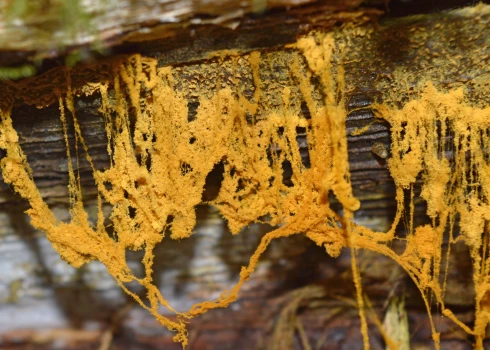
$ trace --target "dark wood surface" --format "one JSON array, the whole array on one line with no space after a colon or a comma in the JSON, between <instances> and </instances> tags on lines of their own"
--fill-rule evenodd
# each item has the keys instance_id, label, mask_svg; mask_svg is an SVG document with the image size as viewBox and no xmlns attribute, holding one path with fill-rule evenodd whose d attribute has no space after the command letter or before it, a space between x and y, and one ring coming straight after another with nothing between
<instances>
[{"instance_id":1,"label":"dark wood surface","mask_svg":"<svg viewBox=\"0 0 490 350\"><path fill-rule=\"evenodd\" d=\"M489 15L486 11L476 20L476 14L435 14L404 19L383 19L378 4L350 17L322 3L299 7L289 12L278 9L266 14L268 20L245 17L236 29L209 24L177 29L168 37L168 29L154 28L155 32L126 35L111 49L113 54L141 53L158 59L160 64L207 70L212 63L208 55L216 50L237 50L245 55L252 50L260 50L271 59L277 56L291 54L283 45L296 41L297 36L314 29L333 30L342 23L359 21L363 15L364 26L373 30L370 37L355 37L346 52L346 63L347 102L350 113L346 123L353 188L362 205L356 216L357 222L385 231L393 219L395 209L394 186L385 161L373 152L373 145L381 142L389 152L390 136L388 123L375 119L369 105L388 99L388 89L400 88L397 71L411 72L412 85L429 76L438 87L470 85L486 75L490 54ZM41 233L32 230L24 213L25 205L3 181L0 186L0 338L0 347L6 349L50 349L57 344L63 349L94 349L112 334L112 349L176 349L180 348L153 318L126 298L101 266L93 263L77 271L59 259ZM272 349L274 325L285 307L302 296L297 312L313 349L360 349L362 342L357 311L349 302L354 300L349 253L345 250L338 259L329 258L323 250L301 236L276 241L266 253L258 270L244 287L239 301L227 309L212 311L190 323L190 349ZM232 236L219 216L212 208L203 205L198 211L197 233L189 239L162 245L156 253L155 280L177 310L185 310L194 302L212 298L234 284L241 266L246 264L262 234L271 228L264 225L253 225L239 235ZM43 196L60 218L67 218L67 162L57 103L40 110L19 100L13 111L14 125L21 138L21 144ZM393 293L406 296L412 349L432 349L428 319L417 290L406 275L390 260L368 252L361 252L360 261L363 287L381 320ZM455 246L453 254L457 268L450 271L447 300L461 319L471 323L474 306L468 253L463 246ZM93 97L77 99L76 106L83 133L92 157L100 168L108 165L103 119L98 111L100 100ZM435 308L434 315L442 333L441 346L445 349L471 349L472 339L458 329L448 320L439 316ZM95 189L88 164L81 159L80 167L88 210L94 210ZM370 329L372 348L385 348L381 335L371 320ZM427 33L420 45L410 45L410 34L421 30ZM205 196L212 196L220 182L210 179ZM416 206L419 223L426 220L423 202ZM136 270L141 256L134 254L128 257ZM480 90L473 88L474 99L486 101ZM351 133L371 123L367 131L356 137ZM43 71L60 63L55 59L45 63ZM298 134L298 142L306 149L305 136ZM295 332L294 348L303 348ZM479 64L471 64L472 57L479 57ZM265 64L261 73L266 78L268 68ZM48 88L40 93L51 94ZM455 37L457 41L443 40ZM447 64L449 57L455 62Z\"/></svg>"}]
</instances>

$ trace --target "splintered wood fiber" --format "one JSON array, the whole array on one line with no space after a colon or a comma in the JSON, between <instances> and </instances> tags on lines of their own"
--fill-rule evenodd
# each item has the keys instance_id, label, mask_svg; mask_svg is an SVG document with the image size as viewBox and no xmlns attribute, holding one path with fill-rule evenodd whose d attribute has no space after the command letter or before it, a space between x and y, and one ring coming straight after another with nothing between
<instances>
[{"instance_id":1,"label":"splintered wood fiber","mask_svg":"<svg viewBox=\"0 0 490 350\"><path fill-rule=\"evenodd\" d=\"M345 122L347 115L346 106L345 56L357 39L372 36L375 29L347 26L335 32L310 34L277 52L217 53L206 62L183 66L159 67L156 60L136 55L106 63L99 75L91 73L82 88L72 89L71 73L64 74L66 89L53 89L51 97L43 97L32 89L23 99L40 107L57 102L67 148L71 221L60 222L40 196L11 119L12 100L1 103L0 146L7 154L1 161L3 177L31 206L27 212L34 227L43 230L61 257L76 268L94 259L102 262L121 287L164 326L176 334L174 340L187 345L187 321L211 309L225 307L237 299L240 288L254 270L260 257L272 240L297 234L306 235L334 258L346 247L352 250L352 267L365 348L369 346L360 274L357 268L356 250L366 249L392 258L408 273L420 290L431 321L434 344L439 348L439 333L431 317L431 295L439 310L476 339L476 348L481 348L490 315L490 261L488 257L488 239L490 184L490 108L483 103L469 99L464 86L435 87L429 76L409 85L410 74L402 71L395 72L397 83L384 90L383 102L372 106L377 116L391 125L392 142L387 163L396 187L397 212L390 230L380 233L354 223L353 214L361 205L354 196L350 179ZM152 282L153 249L168 239L184 239L192 235L196 222L196 205L207 204L217 207L234 235L253 222L266 222L276 228L264 235L234 288L223 292L218 299L196 304L186 312L176 312ZM449 245L462 242L469 247L473 264L473 281L476 292L474 327L461 323L444 302L447 268L443 268L442 244L444 235L449 235ZM73 101L81 95L97 95L101 100L100 116L105 120L110 166L106 169L95 169L78 121ZM92 166L93 178L98 190L99 213L96 223L91 223L83 206L80 176L72 164L84 156ZM423 181L421 196L426 202L431 224L413 225L413 187L418 177ZM223 163L223 177L218 196L203 204L202 193L209 174L218 163ZM126 250L143 250L144 277L136 277L126 263ZM307 132L309 164L304 162L296 140L298 132ZM398 238L396 230L404 212L412 213L406 238ZM127 282L135 282L145 288L147 300L143 300L126 287ZM114 232L108 233L102 206L108 204L112 207L109 219ZM405 240L405 250L400 255L390 247L393 240ZM290 184L284 182L283 162L289 163L292 171ZM70 126L74 131L77 152L70 151L68 133ZM342 206L342 212L332 210L329 197L331 193ZM170 319L159 313L163 306L178 317ZM490 10L481 6L464 16L472 16ZM459 217L460 235L453 236L453 227ZM480 78L478 88L485 93L488 83ZM414 32L411 40L416 43L424 33Z\"/></svg>"}]
</instances>

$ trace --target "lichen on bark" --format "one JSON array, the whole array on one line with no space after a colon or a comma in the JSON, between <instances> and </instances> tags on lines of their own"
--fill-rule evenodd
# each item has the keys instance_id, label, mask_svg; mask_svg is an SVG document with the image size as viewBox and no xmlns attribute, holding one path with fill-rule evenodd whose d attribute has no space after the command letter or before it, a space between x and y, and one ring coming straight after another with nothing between
<instances>
[{"instance_id":1,"label":"lichen on bark","mask_svg":"<svg viewBox=\"0 0 490 350\"><path fill-rule=\"evenodd\" d=\"M350 82L345 80L346 55L355 50L355 41L375 35L374 29L350 25L333 32L312 32L280 52L219 53L205 65L158 67L155 59L135 55L110 61L91 70L80 83L83 73L58 72L64 88L53 87L55 98L31 91L26 92L26 85L9 85L27 102L43 106L57 101L67 148L71 218L69 223L58 221L39 193L10 116L14 101L6 99L1 103L0 146L7 154L1 161L3 177L30 205L28 212L33 226L44 231L62 258L77 268L93 259L102 262L121 287L169 329L176 332L175 340L187 345L186 321L214 308L225 307L237 299L240 288L254 270L261 255L273 239L299 234L305 235L336 258L345 246L353 251L352 267L365 346L369 347L360 275L356 262L356 250L366 249L391 257L410 275L421 292L430 316L432 306L428 299L431 292L442 313L475 337L477 348L481 348L490 315L488 300L490 285L488 247L489 204L488 155L490 109L482 100L475 101L463 86L436 87L429 76L413 80L409 72L395 71L390 82L398 85L384 91L383 101L372 105L377 117L390 122L392 137L388 166L396 187L397 210L391 229L386 232L378 232L354 223L354 213L361 204L354 196L350 178L345 121L347 116L345 95ZM202 196L207 177L217 164L223 164L223 178L218 196L207 203L218 208L234 234L253 222L265 222L277 228L264 235L233 290L222 292L218 299L197 304L185 312L176 312L152 282L153 249L167 239L184 239L190 236L196 223L195 207L203 203ZM462 242L468 246L473 260L473 277L476 293L475 325L471 328L459 321L445 304L444 297L448 267L443 264L442 247L444 238L449 232L449 244ZM110 167L102 170L95 167L78 121L74 101L78 95L97 95L101 100L100 117L105 119ZM75 165L79 157L85 157L92 167L93 179L98 191L99 212L96 222L91 222L83 205L83 189ZM418 178L423 180L421 198L426 202L431 224L416 226L413 221L414 185ZM136 277L126 264L126 250L144 250L144 277ZM407 237L398 237L397 231L403 211L411 212ZM306 132L309 163L302 158L296 139L299 132ZM146 289L146 300L131 292L125 285L134 281ZM405 250L400 255L389 246L394 239L405 241ZM488 8L481 6L463 16L488 16ZM73 127L76 142L74 153L68 141L68 127ZM447 61L433 76L451 70L455 62ZM261 66L277 67L275 76L265 76ZM161 315L161 306L177 314L176 320ZM414 44L428 32L420 31L408 39ZM291 181L285 182L284 163L292 169ZM485 79L476 77L481 92L485 92L488 85ZM439 332L431 320L434 342L439 347ZM331 194L342 206L342 211L335 211L331 204ZM110 217L104 217L103 204L112 205ZM456 236L452 230L458 219L461 234ZM107 219L114 232L108 234ZM190 81L189 76L201 77Z\"/></svg>"}]
</instances>

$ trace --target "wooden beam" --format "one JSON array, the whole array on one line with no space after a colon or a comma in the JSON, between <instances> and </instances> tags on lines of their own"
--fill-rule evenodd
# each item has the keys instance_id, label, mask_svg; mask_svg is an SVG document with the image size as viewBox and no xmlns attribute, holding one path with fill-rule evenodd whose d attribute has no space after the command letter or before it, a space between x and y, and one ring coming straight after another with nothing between
<instances>
[{"instance_id":1,"label":"wooden beam","mask_svg":"<svg viewBox=\"0 0 490 350\"><path fill-rule=\"evenodd\" d=\"M350 166L355 194L363 203L356 217L359 223L384 230L394 216L394 186L383 155L383 146L389 156L390 132L388 124L376 119L370 107L373 102L402 103L410 96L411 88L430 80L440 89L466 87L473 103L488 104L489 95L485 84L490 68L489 8L484 6L455 12L376 21L378 10L369 9L346 13L331 10L330 5L316 4L268 15L268 20L243 19L236 30L221 26L206 25L169 31L168 26L126 36L111 50L119 54L138 52L158 59L161 66L172 65L179 67L185 91L192 104L190 82L211 72L230 73L229 59L222 50L232 50L245 60L250 51L261 50L261 80L272 89L274 84L284 84L288 79L288 66L278 64L299 53L284 45L296 42L297 36L313 30L331 30L350 39L344 53L344 62L348 109L347 130ZM0 190L0 216L5 223L0 243L2 269L15 269L0 284L1 313L17 316L18 323L0 322L1 340L13 349L20 343L38 342L49 349L51 341L41 342L35 327L42 328L43 321L32 321L32 315L48 308L47 328L79 326L115 333L115 347L125 348L137 342L153 346L176 346L151 317L134 307L125 315L120 328L111 326L110 314L128 302L100 266L93 264L77 273L59 260L41 234L32 230L23 215L22 201L2 182ZM310 339L321 345L325 333L323 348L359 347L361 343L357 314L348 301L353 295L349 266L349 255L345 252L336 260L327 257L324 251L303 238L277 241L264 258L261 267L246 286L238 303L226 310L216 310L191 323L191 349L241 348L266 348L274 327L273 321L296 295L290 291L299 287L319 286L325 295L320 298L306 294L297 312ZM156 278L177 309L186 309L190 302L210 298L233 284L241 265L245 264L267 226L254 225L242 236L231 236L214 210L202 207L196 236L182 242L172 242L157 252ZM51 60L43 68L44 74L18 83L4 82L0 88L4 95L16 99L12 116L21 144L43 196L61 218L67 215L67 162L55 91L66 88L66 69L59 67L49 70L56 62ZM417 291L406 276L389 260L365 253L361 258L363 284L376 312L382 316L391 290L397 286L407 297L413 346L430 342L428 321ZM77 98L76 106L83 133L97 168L108 167L104 122L99 113L100 100L93 96ZM471 265L466 248L456 247L454 257L458 264L449 274L448 303L457 307L459 317L471 323L473 295L469 289ZM102 62L75 67L71 73L75 88L100 75ZM447 319L439 318L444 327L442 347L466 347L466 336L452 329ZM95 189L89 165L80 157L80 170L88 207L93 204ZM77 343L94 344L93 333L67 334L76 340L66 348L75 348ZM382 346L382 339L375 326L371 324L372 344ZM220 182L210 177L207 194L211 196ZM426 220L423 203L416 206L420 223ZM298 144L307 152L305 136L298 133ZM349 29L353 23L362 24L359 36ZM23 323L34 331L18 335ZM135 269L140 256L129 256ZM99 67L94 76L89 72L95 66ZM339 314L329 315L336 309L342 310ZM49 105L37 110L36 104Z\"/></svg>"}]
</instances>

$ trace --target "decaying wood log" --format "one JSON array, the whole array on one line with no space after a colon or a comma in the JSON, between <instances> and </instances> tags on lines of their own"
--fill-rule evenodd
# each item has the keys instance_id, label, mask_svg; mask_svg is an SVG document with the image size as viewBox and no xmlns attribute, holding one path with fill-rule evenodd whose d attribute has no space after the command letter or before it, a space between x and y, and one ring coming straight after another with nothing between
<instances>
[{"instance_id":1,"label":"decaying wood log","mask_svg":"<svg viewBox=\"0 0 490 350\"><path fill-rule=\"evenodd\" d=\"M241 55L259 49L269 62L280 61L292 52L285 45L295 42L298 36L314 30L331 30L359 22L371 35L354 37L345 52L345 75L349 115L347 122L349 161L355 194L362 204L355 216L358 223L385 231L393 219L395 210L394 187L385 159L390 151L390 132L388 124L375 118L370 105L390 98L393 90L407 91L423 78L430 78L439 88L469 86L474 100L488 102L484 78L489 74L490 38L485 33L489 30L490 10L482 5L479 9L395 19L380 19L383 2L370 2L382 6L359 9L360 1L322 3L294 2L269 2L270 7L302 4L288 11L278 8L259 18L244 13L259 12L264 9L229 11L235 1L229 1L229 5L218 8L205 2L192 2L191 8L174 1L164 6L182 6L175 16L181 22L156 26L154 17L121 23L115 14L109 28L112 54L138 53L158 59L160 66L173 65L190 74L188 80L194 80L196 72L207 72L216 62L216 51L231 50ZM149 314L134 305L119 289L100 264L94 263L75 271L59 258L41 233L32 230L24 213L25 205L2 181L0 188L0 304L0 346L5 349L52 348L74 349L98 347L101 343L116 349L176 349L180 348ZM190 323L190 349L271 349L276 321L284 310L295 302L294 314L298 320L293 341L294 348L305 348L302 328L312 349L361 348L362 340L354 296L348 250L335 260L302 236L275 241L263 258L258 270L243 288L240 300L227 309L212 311ZM241 266L245 265L268 226L255 224L239 235L232 236L214 208L203 206L198 213L197 233L187 240L167 243L156 251L155 280L175 308L183 311L197 301L212 299L235 283ZM12 116L37 184L46 200L60 218L67 218L67 160L57 103L41 109L21 101L15 105ZM428 319L418 291L407 276L389 259L365 252L360 258L363 287L380 319L394 293L405 296L412 348L428 348L431 343ZM97 169L108 165L107 140L97 98L78 98L75 105L84 136ZM459 319L472 323L474 292L469 289L471 264L465 247L456 247L453 256L458 266L450 271L447 301L457 309ZM441 348L470 349L472 339L435 311L436 322L441 326ZM27 53L0 55L0 62L7 66L29 62L29 53L42 49L27 41L18 46L10 40L8 46L0 44L5 49L28 49ZM38 86L36 93L49 95L51 87L44 88L38 83L49 78L58 63L56 58L44 62L40 70L46 76L34 77L18 93L25 93L29 86ZM81 159L79 166L88 207L95 211L94 186L89 164ZM288 66L264 65L260 67L262 80L280 82L287 74ZM369 319L372 348L384 348L384 343L374 321ZM206 189L205 197L216 195L220 170L218 166ZM416 212L419 222L428 221L423 203L417 203ZM134 269L139 269L141 257L136 253L128 257ZM298 144L307 150L305 135L298 132ZM413 79L399 81L400 71ZM262 2L254 1L243 6L248 9ZM148 8L142 4L137 10L147 14ZM123 35L134 28L139 30Z\"/></svg>"}]
</instances>

